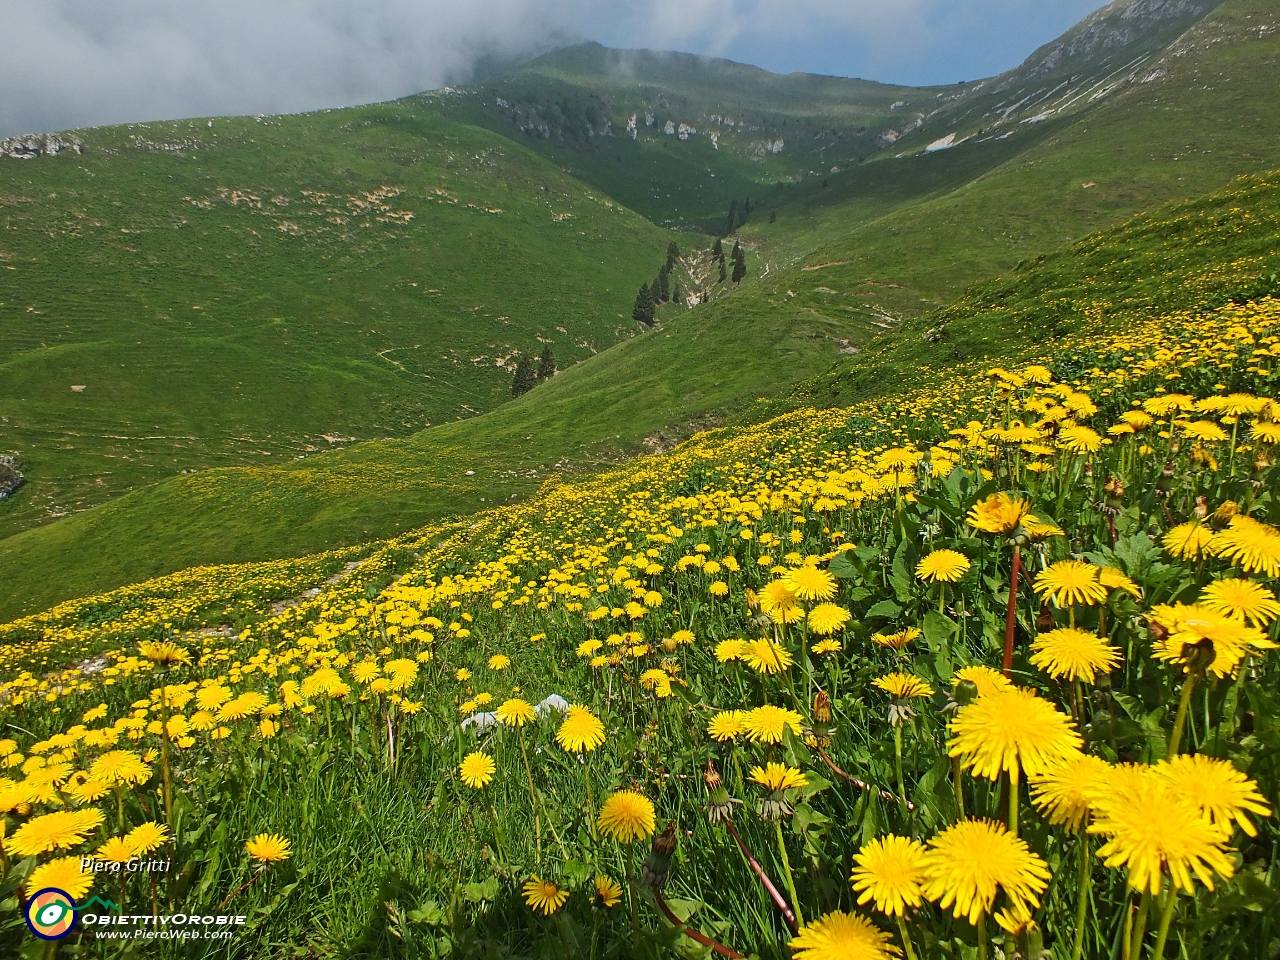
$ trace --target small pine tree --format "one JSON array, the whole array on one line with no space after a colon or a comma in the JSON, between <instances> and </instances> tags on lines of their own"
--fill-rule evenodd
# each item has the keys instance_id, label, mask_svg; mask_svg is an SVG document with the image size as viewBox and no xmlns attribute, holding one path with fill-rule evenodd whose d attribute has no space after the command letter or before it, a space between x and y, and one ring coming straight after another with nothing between
<instances>
[{"instance_id":1,"label":"small pine tree","mask_svg":"<svg viewBox=\"0 0 1280 960\"><path fill-rule=\"evenodd\" d=\"M712 255L714 259L722 263L724 260L724 254L723 245L721 239L717 238L712 249Z\"/></svg>"},{"instance_id":2,"label":"small pine tree","mask_svg":"<svg viewBox=\"0 0 1280 960\"><path fill-rule=\"evenodd\" d=\"M727 228L726 235L731 235L735 232L738 222L738 204L737 200L733 200L730 205L727 220Z\"/></svg>"},{"instance_id":3,"label":"small pine tree","mask_svg":"<svg viewBox=\"0 0 1280 960\"><path fill-rule=\"evenodd\" d=\"M517 362L512 385L513 396L518 397L526 393L537 384L537 375L532 360L522 354Z\"/></svg>"},{"instance_id":4,"label":"small pine tree","mask_svg":"<svg viewBox=\"0 0 1280 960\"><path fill-rule=\"evenodd\" d=\"M769 223L773 224L777 222L777 217L776 210L772 210L770 216Z\"/></svg>"},{"instance_id":5,"label":"small pine tree","mask_svg":"<svg viewBox=\"0 0 1280 960\"><path fill-rule=\"evenodd\" d=\"M667 250L666 261L668 272L672 269L680 256L680 252L678 247L674 240L670 242Z\"/></svg>"},{"instance_id":6,"label":"small pine tree","mask_svg":"<svg viewBox=\"0 0 1280 960\"><path fill-rule=\"evenodd\" d=\"M750 215L752 207L751 206L751 202L749 196L745 199L744 208L744 213L747 217Z\"/></svg>"},{"instance_id":7,"label":"small pine tree","mask_svg":"<svg viewBox=\"0 0 1280 960\"><path fill-rule=\"evenodd\" d=\"M647 326L652 326L654 322L654 310L655 304L652 292L647 284L642 284L633 308L633 319Z\"/></svg>"},{"instance_id":8,"label":"small pine tree","mask_svg":"<svg viewBox=\"0 0 1280 960\"><path fill-rule=\"evenodd\" d=\"M719 270L718 281L722 283L726 281L727 275L725 262L722 257L719 262Z\"/></svg>"},{"instance_id":9,"label":"small pine tree","mask_svg":"<svg viewBox=\"0 0 1280 960\"><path fill-rule=\"evenodd\" d=\"M684 304L684 293L678 280L674 282L672 289L672 301L679 304Z\"/></svg>"},{"instance_id":10,"label":"small pine tree","mask_svg":"<svg viewBox=\"0 0 1280 960\"><path fill-rule=\"evenodd\" d=\"M539 383L553 376L556 372L556 364L552 350L550 345L545 345L540 356L536 376Z\"/></svg>"},{"instance_id":11,"label":"small pine tree","mask_svg":"<svg viewBox=\"0 0 1280 960\"><path fill-rule=\"evenodd\" d=\"M739 250L734 260L734 265L732 273L732 281L735 285L739 284L746 274L745 255Z\"/></svg>"},{"instance_id":12,"label":"small pine tree","mask_svg":"<svg viewBox=\"0 0 1280 960\"><path fill-rule=\"evenodd\" d=\"M668 270L664 264L657 277L653 288L655 292L654 298L657 303L664 303L670 301L670 280Z\"/></svg>"}]
</instances>

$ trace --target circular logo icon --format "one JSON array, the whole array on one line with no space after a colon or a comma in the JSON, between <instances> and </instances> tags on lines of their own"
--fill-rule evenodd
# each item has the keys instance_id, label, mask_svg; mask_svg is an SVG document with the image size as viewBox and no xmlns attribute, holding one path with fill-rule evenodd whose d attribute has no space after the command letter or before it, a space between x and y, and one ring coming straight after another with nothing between
<instances>
[{"instance_id":1,"label":"circular logo icon","mask_svg":"<svg viewBox=\"0 0 1280 960\"><path fill-rule=\"evenodd\" d=\"M76 906L73 900L65 891L55 888L46 888L37 892L28 902L25 914L26 924L36 936L46 940L60 940L70 933L76 919Z\"/></svg>"}]
</instances>

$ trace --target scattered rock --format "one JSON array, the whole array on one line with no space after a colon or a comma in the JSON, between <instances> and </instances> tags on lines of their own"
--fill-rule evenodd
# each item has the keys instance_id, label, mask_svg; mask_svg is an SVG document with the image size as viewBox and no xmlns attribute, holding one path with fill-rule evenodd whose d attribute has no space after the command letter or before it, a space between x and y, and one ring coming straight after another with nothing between
<instances>
[{"instance_id":1,"label":"scattered rock","mask_svg":"<svg viewBox=\"0 0 1280 960\"><path fill-rule=\"evenodd\" d=\"M21 460L17 455L0 455L0 499L4 499L14 494L24 482L24 477L20 470Z\"/></svg>"},{"instance_id":2,"label":"scattered rock","mask_svg":"<svg viewBox=\"0 0 1280 960\"><path fill-rule=\"evenodd\" d=\"M81 139L74 137L67 137L57 134L30 134L0 140L0 157L8 157L16 159L33 159L42 156L53 156L69 148L78 154L83 154L83 145Z\"/></svg>"}]
</instances>

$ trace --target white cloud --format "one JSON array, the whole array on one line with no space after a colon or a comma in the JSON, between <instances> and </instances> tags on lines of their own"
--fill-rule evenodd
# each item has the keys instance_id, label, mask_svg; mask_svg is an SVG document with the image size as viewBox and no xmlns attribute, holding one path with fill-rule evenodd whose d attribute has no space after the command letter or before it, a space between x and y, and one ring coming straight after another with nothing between
<instances>
[{"instance_id":1,"label":"white cloud","mask_svg":"<svg viewBox=\"0 0 1280 960\"><path fill-rule=\"evenodd\" d=\"M615 46L668 48L766 61L769 66L866 74L957 55L963 30L999 32L1019 17L1039 22L1055 14L1054 33L1086 11L1090 0L633 0L488 0L139 0L0 0L0 135L117 122L189 116L284 112L388 99L467 78L477 59L535 52L567 39L586 36Z\"/></svg>"}]
</instances>

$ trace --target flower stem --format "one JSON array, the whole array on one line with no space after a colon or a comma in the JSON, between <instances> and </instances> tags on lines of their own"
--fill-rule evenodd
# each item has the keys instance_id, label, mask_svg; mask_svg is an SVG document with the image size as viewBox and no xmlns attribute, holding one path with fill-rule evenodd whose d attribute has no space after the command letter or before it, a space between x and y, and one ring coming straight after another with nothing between
<instances>
[{"instance_id":1,"label":"flower stem","mask_svg":"<svg viewBox=\"0 0 1280 960\"><path fill-rule=\"evenodd\" d=\"M977 925L978 947L978 960L988 960L988 945L985 913L979 914Z\"/></svg>"},{"instance_id":2,"label":"flower stem","mask_svg":"<svg viewBox=\"0 0 1280 960\"><path fill-rule=\"evenodd\" d=\"M907 960L917 960L903 915L899 915L897 919L900 935L903 942L907 958Z\"/></svg>"},{"instance_id":3,"label":"flower stem","mask_svg":"<svg viewBox=\"0 0 1280 960\"><path fill-rule=\"evenodd\" d=\"M1129 953L1131 960L1138 960L1145 933L1146 922L1152 897L1149 888L1143 892L1134 924L1131 945Z\"/></svg>"},{"instance_id":4,"label":"flower stem","mask_svg":"<svg viewBox=\"0 0 1280 960\"><path fill-rule=\"evenodd\" d=\"M1088 835L1082 823L1078 831L1079 843L1079 860L1080 868L1075 938L1071 960L1077 960L1081 957L1087 917L1091 873L1090 868Z\"/></svg>"},{"instance_id":5,"label":"flower stem","mask_svg":"<svg viewBox=\"0 0 1280 960\"><path fill-rule=\"evenodd\" d=\"M1008 827L1010 832L1014 837L1018 837L1019 793L1019 766L1015 763L1012 769L1008 771L1008 785L1009 789L1008 808Z\"/></svg>"},{"instance_id":6,"label":"flower stem","mask_svg":"<svg viewBox=\"0 0 1280 960\"><path fill-rule=\"evenodd\" d=\"M1005 644L1003 663L1003 673L1006 678L1011 678L1013 658L1013 650L1016 619L1016 608L1019 576L1021 569L1021 557L1020 546L1015 545L1013 549L1011 576L1007 612Z\"/></svg>"},{"instance_id":7,"label":"flower stem","mask_svg":"<svg viewBox=\"0 0 1280 960\"><path fill-rule=\"evenodd\" d=\"M531 803L535 819L536 857L536 862L540 864L541 856L541 827L539 807L522 727L518 731L519 738L531 796Z\"/></svg>"},{"instance_id":8,"label":"flower stem","mask_svg":"<svg viewBox=\"0 0 1280 960\"><path fill-rule=\"evenodd\" d=\"M1166 893L1167 897L1163 908L1157 935L1157 940L1152 955L1155 960L1160 960L1163 956L1173 915L1175 911L1178 892L1177 888L1171 883Z\"/></svg>"},{"instance_id":9,"label":"flower stem","mask_svg":"<svg viewBox=\"0 0 1280 960\"><path fill-rule=\"evenodd\" d=\"M789 894L797 922L802 928L805 924L801 906L797 896L791 867L785 845L780 818L775 823L776 836L783 865Z\"/></svg>"},{"instance_id":10,"label":"flower stem","mask_svg":"<svg viewBox=\"0 0 1280 960\"><path fill-rule=\"evenodd\" d=\"M1185 724L1192 692L1196 682L1196 675L1189 673L1184 685L1170 738L1168 743L1167 756L1171 758L1178 754L1182 732Z\"/></svg>"},{"instance_id":11,"label":"flower stem","mask_svg":"<svg viewBox=\"0 0 1280 960\"><path fill-rule=\"evenodd\" d=\"M961 757L957 756L952 759L953 784L956 803L957 821L964 819L963 769Z\"/></svg>"},{"instance_id":12,"label":"flower stem","mask_svg":"<svg viewBox=\"0 0 1280 960\"><path fill-rule=\"evenodd\" d=\"M895 747L895 756L898 792L898 798L904 819L909 816L906 798L902 756L902 736L900 723L896 723L894 727Z\"/></svg>"}]
</instances>

